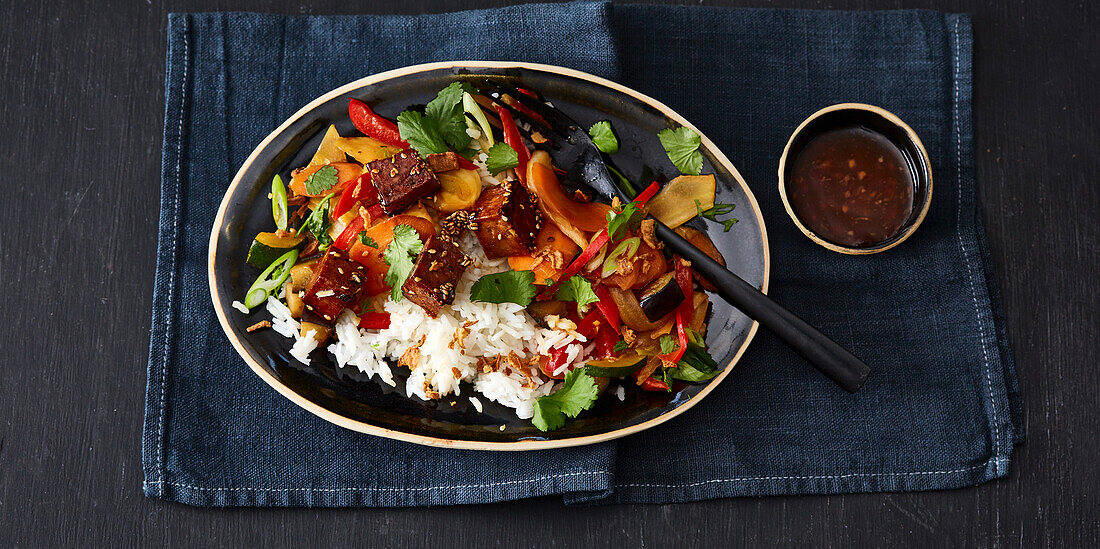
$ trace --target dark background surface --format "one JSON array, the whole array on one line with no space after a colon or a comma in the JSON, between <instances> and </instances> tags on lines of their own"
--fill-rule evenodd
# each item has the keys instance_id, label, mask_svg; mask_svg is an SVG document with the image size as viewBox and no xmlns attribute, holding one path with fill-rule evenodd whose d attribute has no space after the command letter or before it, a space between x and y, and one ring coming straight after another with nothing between
<instances>
[{"instance_id":1,"label":"dark background surface","mask_svg":"<svg viewBox=\"0 0 1100 549\"><path fill-rule=\"evenodd\" d=\"M0 547L277 545L592 546L815 545L1096 546L1100 541L1100 430L1095 413L1100 407L1100 221L1100 108L1100 8L1095 2L881 0L706 2L712 4L841 9L923 8L972 13L975 30L974 108L978 181L985 225L1001 288L1024 399L1028 442L1017 448L1010 478L969 489L926 493L728 499L688 504L565 508L559 497L493 505L420 509L199 509L142 497L140 447L160 173L166 14L170 11L246 10L288 13L411 13L504 5L504 0L447 1L413 0L384 3L197 0L167 2L2 2L0 11L0 186L8 194L0 202L0 317L11 321L0 351Z\"/></svg>"}]
</instances>

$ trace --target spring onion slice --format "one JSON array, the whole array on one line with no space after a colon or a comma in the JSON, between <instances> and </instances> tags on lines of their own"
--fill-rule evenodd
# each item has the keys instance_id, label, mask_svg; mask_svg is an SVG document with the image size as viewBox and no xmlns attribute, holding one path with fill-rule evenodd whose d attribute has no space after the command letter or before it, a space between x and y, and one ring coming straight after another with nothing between
<instances>
[{"instance_id":1,"label":"spring onion slice","mask_svg":"<svg viewBox=\"0 0 1100 549\"><path fill-rule=\"evenodd\" d=\"M490 147L495 144L492 129L484 113L478 104L469 93L464 92L462 99L463 107L466 113L470 114L477 122L481 129L482 134L487 138Z\"/></svg>"},{"instance_id":2,"label":"spring onion slice","mask_svg":"<svg viewBox=\"0 0 1100 549\"><path fill-rule=\"evenodd\" d=\"M274 220L277 228L284 231L288 229L288 202L286 190L284 183L280 176L277 173L272 180L272 211Z\"/></svg>"},{"instance_id":3,"label":"spring onion slice","mask_svg":"<svg viewBox=\"0 0 1100 549\"><path fill-rule=\"evenodd\" d=\"M262 272L246 293L244 305L250 309L264 303L274 290L280 287L290 275L291 269L296 263L299 253L298 249L293 249L278 258Z\"/></svg>"},{"instance_id":4,"label":"spring onion slice","mask_svg":"<svg viewBox=\"0 0 1100 549\"><path fill-rule=\"evenodd\" d=\"M640 245L640 238L636 237L631 237L623 240L608 254L606 260L604 261L601 273L601 277L606 277L614 273L617 269L620 258L625 259L631 259L637 252Z\"/></svg>"}]
</instances>

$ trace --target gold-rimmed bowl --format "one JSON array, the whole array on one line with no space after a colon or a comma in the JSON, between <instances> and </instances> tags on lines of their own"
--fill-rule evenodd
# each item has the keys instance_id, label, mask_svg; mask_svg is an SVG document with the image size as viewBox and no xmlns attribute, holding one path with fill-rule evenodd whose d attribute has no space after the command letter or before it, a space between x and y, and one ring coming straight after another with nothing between
<instances>
[{"instance_id":1,"label":"gold-rimmed bowl","mask_svg":"<svg viewBox=\"0 0 1100 549\"><path fill-rule=\"evenodd\" d=\"M877 253L890 249L902 243L914 233L927 215L931 202L933 184L930 161L926 149L914 130L896 115L877 106L859 103L842 103L823 108L810 116L797 127L786 144L778 166L778 186L780 195L787 213L802 233L816 243L832 251L850 255L865 255ZM861 127L883 136L900 151L908 166L913 182L913 206L910 214L893 236L885 240L865 246L848 246L831 241L815 233L799 216L791 204L788 193L794 161L810 141L828 131L849 127Z\"/></svg>"},{"instance_id":2,"label":"gold-rimmed bowl","mask_svg":"<svg viewBox=\"0 0 1100 549\"><path fill-rule=\"evenodd\" d=\"M599 443L648 429L680 415L711 393L729 374L753 338L759 325L714 295L706 338L713 357L724 368L720 375L701 385L676 385L670 393L641 391L628 379L622 401L609 394L560 430L543 433L502 405L481 398L483 409L473 407L467 397L475 393L467 383L460 396L427 402L405 396L400 369L393 368L399 387L391 387L352 368L340 368L322 348L313 352L309 366L298 363L288 354L292 341L265 329L248 334L247 327L270 316L261 308L246 316L229 305L242 297L257 273L243 261L254 234L271 229L270 182L276 173L287 179L291 170L308 162L327 127L334 123L342 134L355 131L347 117L348 97L367 101L380 115L392 117L412 105L425 103L450 82L485 74L518 81L545 94L558 107L582 123L610 119L623 145L615 160L628 173L638 174L646 164L672 174L674 170L655 134L663 128L683 126L697 130L691 123L660 102L616 83L575 70L545 65L502 62L471 61L434 63L403 68L367 77L326 93L298 111L258 144L229 185L213 224L209 250L209 282L214 309L229 341L256 375L296 405L341 427L378 436L439 447L512 451L542 449ZM765 225L754 196L737 170L711 140L701 133L705 172L716 174L718 202L737 204L741 222L728 232L709 230L714 242L736 274L763 291L768 289L770 261Z\"/></svg>"}]
</instances>

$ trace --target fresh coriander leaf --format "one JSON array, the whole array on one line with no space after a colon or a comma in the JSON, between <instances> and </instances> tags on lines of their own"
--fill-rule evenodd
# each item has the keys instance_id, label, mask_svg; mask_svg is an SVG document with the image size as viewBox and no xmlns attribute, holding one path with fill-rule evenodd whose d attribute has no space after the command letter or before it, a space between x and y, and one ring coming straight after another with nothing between
<instances>
[{"instance_id":1,"label":"fresh coriander leaf","mask_svg":"<svg viewBox=\"0 0 1100 549\"><path fill-rule=\"evenodd\" d=\"M715 360L700 346L691 343L678 364L677 368L673 369L671 374L674 379L695 383L711 379L720 373Z\"/></svg>"},{"instance_id":2,"label":"fresh coriander leaf","mask_svg":"<svg viewBox=\"0 0 1100 549\"><path fill-rule=\"evenodd\" d=\"M425 109L425 117L434 121L440 136L450 149L457 151L465 149L470 142L471 138L466 132L465 116L462 105L462 99L463 93L471 90L469 84L462 82L454 82L440 91L436 98L429 102Z\"/></svg>"},{"instance_id":3,"label":"fresh coriander leaf","mask_svg":"<svg viewBox=\"0 0 1100 549\"><path fill-rule=\"evenodd\" d=\"M372 247L376 249L380 247L374 239L367 235L367 231L363 229L358 235L360 242L365 245Z\"/></svg>"},{"instance_id":4,"label":"fresh coriander leaf","mask_svg":"<svg viewBox=\"0 0 1100 549\"><path fill-rule=\"evenodd\" d=\"M400 224L395 227L393 239L383 253L383 258L390 267L384 277L385 282L391 287L391 300L400 301L402 297L402 286L411 274L415 265L415 259L421 250L423 245L417 232L409 225Z\"/></svg>"},{"instance_id":5,"label":"fresh coriander leaf","mask_svg":"<svg viewBox=\"0 0 1100 549\"><path fill-rule=\"evenodd\" d=\"M624 341L619 341L613 346L613 351L617 353L622 352L629 349L630 345Z\"/></svg>"},{"instance_id":6,"label":"fresh coriander leaf","mask_svg":"<svg viewBox=\"0 0 1100 549\"><path fill-rule=\"evenodd\" d=\"M615 240L639 224L644 217L644 212L632 203L628 203L623 208L621 212L617 213L612 210L607 213L607 222L608 232L611 237L611 240Z\"/></svg>"},{"instance_id":7,"label":"fresh coriander leaf","mask_svg":"<svg viewBox=\"0 0 1100 549\"><path fill-rule=\"evenodd\" d=\"M679 344L674 338L667 334L665 334L660 338L659 342L660 344L661 354L667 354L671 353L675 351L679 348Z\"/></svg>"},{"instance_id":8,"label":"fresh coriander leaf","mask_svg":"<svg viewBox=\"0 0 1100 549\"><path fill-rule=\"evenodd\" d=\"M538 398L534 404L534 414L532 421L537 428L543 431L555 430L563 426L567 417L573 418L592 406L599 396L599 389L593 378L582 368L577 368L567 374L563 383L555 393Z\"/></svg>"},{"instance_id":9,"label":"fresh coriander leaf","mask_svg":"<svg viewBox=\"0 0 1100 549\"><path fill-rule=\"evenodd\" d=\"M707 210L703 210L698 200L694 201L696 205L697 215L722 224L723 226L723 232L728 232L732 227L732 225L738 223L739 219L730 217L724 220L718 218L719 216L728 214L734 210L736 204L724 204L720 203L715 205Z\"/></svg>"},{"instance_id":10,"label":"fresh coriander leaf","mask_svg":"<svg viewBox=\"0 0 1100 549\"><path fill-rule=\"evenodd\" d=\"M471 301L476 301L494 303L514 303L527 307L538 292L534 284L535 277L533 271L505 271L498 273L488 274L483 276L475 282L471 289L470 297Z\"/></svg>"},{"instance_id":11,"label":"fresh coriander leaf","mask_svg":"<svg viewBox=\"0 0 1100 549\"><path fill-rule=\"evenodd\" d=\"M718 375L721 371L704 372L695 367L694 365L687 362L681 361L677 368L669 369L671 378L684 381L691 383L696 383L708 380Z\"/></svg>"},{"instance_id":12,"label":"fresh coriander leaf","mask_svg":"<svg viewBox=\"0 0 1100 549\"><path fill-rule=\"evenodd\" d=\"M588 130L588 132L594 143L601 152L609 154L616 154L619 150L619 142L613 131L609 121L601 121L592 125Z\"/></svg>"},{"instance_id":13,"label":"fresh coriander leaf","mask_svg":"<svg viewBox=\"0 0 1100 549\"><path fill-rule=\"evenodd\" d=\"M465 117L461 102L463 93L469 89L469 84L455 82L442 90L425 108L423 113L412 110L403 111L397 118L398 127L401 137L405 140L422 155L446 152L450 150L458 151L462 154L467 152L471 137L466 132Z\"/></svg>"},{"instance_id":14,"label":"fresh coriander leaf","mask_svg":"<svg viewBox=\"0 0 1100 549\"><path fill-rule=\"evenodd\" d=\"M502 142L498 142L489 149L487 154L486 167L487 171L493 174L497 174L506 170L516 168L519 163L517 152L510 146Z\"/></svg>"},{"instance_id":15,"label":"fresh coriander leaf","mask_svg":"<svg viewBox=\"0 0 1100 549\"><path fill-rule=\"evenodd\" d=\"M441 135L433 120L425 117L422 113L407 109L398 115L397 120L400 136L405 140L423 156L435 153L442 153L448 151L447 144Z\"/></svg>"},{"instance_id":16,"label":"fresh coriander leaf","mask_svg":"<svg viewBox=\"0 0 1100 549\"><path fill-rule=\"evenodd\" d=\"M330 165L326 165L316 171L305 180L304 185L308 193L312 195L317 195L327 191L336 185L339 182L337 169Z\"/></svg>"},{"instance_id":17,"label":"fresh coriander leaf","mask_svg":"<svg viewBox=\"0 0 1100 549\"><path fill-rule=\"evenodd\" d=\"M322 199L310 215L304 222L302 226L302 230L307 230L314 235L318 242L320 251L326 251L333 241L328 231L331 224L330 219L330 200L335 195L329 194Z\"/></svg>"},{"instance_id":18,"label":"fresh coriander leaf","mask_svg":"<svg viewBox=\"0 0 1100 549\"><path fill-rule=\"evenodd\" d=\"M595 293L590 282L586 279L578 275L574 275L560 285L555 294L555 299L566 301L573 301L577 302L579 308L599 301L599 297Z\"/></svg>"},{"instance_id":19,"label":"fresh coriander leaf","mask_svg":"<svg viewBox=\"0 0 1100 549\"><path fill-rule=\"evenodd\" d=\"M549 286L554 284L555 283L554 279L550 278L546 278L545 280L545 284Z\"/></svg>"},{"instance_id":20,"label":"fresh coriander leaf","mask_svg":"<svg viewBox=\"0 0 1100 549\"><path fill-rule=\"evenodd\" d=\"M657 134L670 160L683 174L699 175L702 169L703 157L699 149L701 138L698 134L689 128L682 127L674 129L664 129Z\"/></svg>"}]
</instances>

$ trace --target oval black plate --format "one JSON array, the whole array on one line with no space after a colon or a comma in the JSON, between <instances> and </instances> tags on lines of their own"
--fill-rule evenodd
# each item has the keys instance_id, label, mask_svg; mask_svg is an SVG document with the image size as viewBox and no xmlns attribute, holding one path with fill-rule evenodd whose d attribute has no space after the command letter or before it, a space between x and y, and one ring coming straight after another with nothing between
<instances>
[{"instance_id":1,"label":"oval black plate","mask_svg":"<svg viewBox=\"0 0 1100 549\"><path fill-rule=\"evenodd\" d=\"M695 404L724 379L752 339L758 325L713 295L707 338L713 356L726 370L705 385L677 385L671 393L643 392L627 381L624 403L607 392L594 407L559 430L545 434L514 415L512 410L480 397L485 410L479 414L466 398L475 393L467 383L460 397L450 396L432 403L406 397L400 379L397 389L361 374L353 367L340 369L321 348L313 353L310 366L301 365L288 354L292 342L267 329L247 334L246 327L269 316L262 306L245 316L229 305L240 299L258 273L243 261L254 234L273 229L268 195L271 178L277 173L288 181L290 169L307 164L328 125L335 123L342 135L355 135L347 114L348 99L352 97L368 102L379 114L392 118L410 105L424 104L450 82L471 75L490 74L517 80L543 93L550 101L583 125L610 119L622 143L614 162L632 179L639 180L647 168L671 176L677 175L655 135L660 129L692 125L659 102L610 81L569 69L543 65L489 62L447 62L408 67L368 77L329 92L306 106L270 134L253 152L237 174L226 193L212 229L209 260L209 282L214 308L229 339L255 373L293 402L327 420L355 431L428 445L491 450L525 450L589 444L631 434L666 421ZM705 172L718 175L718 202L737 204L738 223L727 233L696 220L711 236L734 272L766 292L769 272L769 255L765 227L754 197L730 161L704 136Z\"/></svg>"}]
</instances>

